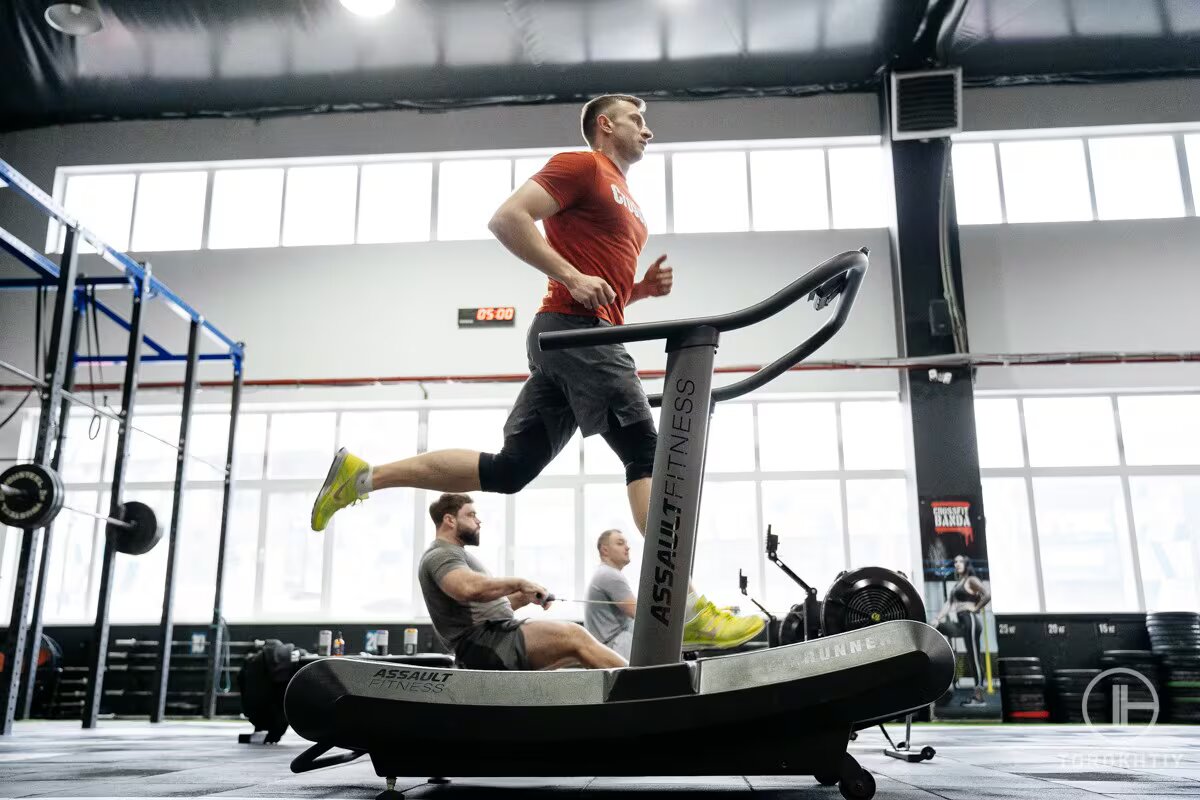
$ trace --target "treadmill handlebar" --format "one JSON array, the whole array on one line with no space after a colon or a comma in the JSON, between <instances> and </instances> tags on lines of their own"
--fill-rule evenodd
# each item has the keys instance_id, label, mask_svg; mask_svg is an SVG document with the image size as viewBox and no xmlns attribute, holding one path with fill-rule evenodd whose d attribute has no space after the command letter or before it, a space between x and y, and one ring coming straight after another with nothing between
<instances>
[{"instance_id":1,"label":"treadmill handlebar","mask_svg":"<svg viewBox=\"0 0 1200 800\"><path fill-rule=\"evenodd\" d=\"M841 308L849 306L856 289L867 269L869 251L865 247L857 251L844 252L819 265L772 296L750 307L723 315L598 328L579 331L557 331L538 334L538 344L542 351L673 338L695 328L710 327L719 332L731 331L760 322L774 315L803 297L818 292L836 279L847 276L842 292L847 294L840 305L838 316L843 316ZM818 309L833 297L817 294Z\"/></svg>"}]
</instances>

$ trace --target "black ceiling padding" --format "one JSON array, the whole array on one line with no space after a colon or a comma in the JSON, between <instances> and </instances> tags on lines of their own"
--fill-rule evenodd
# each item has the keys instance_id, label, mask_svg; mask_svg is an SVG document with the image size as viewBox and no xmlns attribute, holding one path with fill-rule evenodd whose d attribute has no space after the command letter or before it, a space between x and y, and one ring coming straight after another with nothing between
<instances>
[{"instance_id":1,"label":"black ceiling padding","mask_svg":"<svg viewBox=\"0 0 1200 800\"><path fill-rule=\"evenodd\" d=\"M1200 74L1200 3L1195 0L685 0L398 0L395 10L377 20L356 17L333 0L100 0L104 27L94 35L73 39L50 28L42 18L46 0L5 0L0 11L0 131L92 120L266 115L397 108L449 108L532 102L565 102L608 91L636 92L659 98L799 95L825 91L874 91L882 71L936 29L945 62L963 66L966 85L1000 85L1016 81L1108 80L1146 76Z\"/></svg>"}]
</instances>

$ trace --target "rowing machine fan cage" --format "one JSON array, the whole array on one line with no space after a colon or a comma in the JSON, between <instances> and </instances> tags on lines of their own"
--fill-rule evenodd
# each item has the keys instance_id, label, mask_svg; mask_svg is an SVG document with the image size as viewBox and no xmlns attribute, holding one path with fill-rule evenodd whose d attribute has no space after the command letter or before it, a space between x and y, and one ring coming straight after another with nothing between
<instances>
[{"instance_id":1,"label":"rowing machine fan cage","mask_svg":"<svg viewBox=\"0 0 1200 800\"><path fill-rule=\"evenodd\" d=\"M912 583L902 574L882 567L865 567L840 574L825 594L822 606L822 634L827 636L850 631L887 621L902 620L927 621L923 602Z\"/></svg>"}]
</instances>

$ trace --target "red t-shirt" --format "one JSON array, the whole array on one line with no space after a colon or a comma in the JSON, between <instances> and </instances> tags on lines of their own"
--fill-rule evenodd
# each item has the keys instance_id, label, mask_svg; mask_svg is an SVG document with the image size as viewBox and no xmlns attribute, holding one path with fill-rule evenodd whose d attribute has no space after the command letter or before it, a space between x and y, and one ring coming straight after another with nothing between
<instances>
[{"instance_id":1,"label":"red t-shirt","mask_svg":"<svg viewBox=\"0 0 1200 800\"><path fill-rule=\"evenodd\" d=\"M539 311L598 317L618 326L624 322L624 308L632 293L639 255L648 237L648 230L641 209L631 197L624 175L608 157L596 151L558 153L532 178L554 198L561 210L543 221L549 245L582 273L603 278L614 290L617 300L593 312L577 302L562 284L551 279Z\"/></svg>"}]
</instances>

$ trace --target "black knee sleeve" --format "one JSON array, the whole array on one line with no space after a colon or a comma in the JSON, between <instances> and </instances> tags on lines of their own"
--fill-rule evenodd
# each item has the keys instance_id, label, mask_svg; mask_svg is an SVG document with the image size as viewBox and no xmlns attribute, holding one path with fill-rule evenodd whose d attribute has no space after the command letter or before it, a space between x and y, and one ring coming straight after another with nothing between
<instances>
[{"instance_id":1,"label":"black knee sleeve","mask_svg":"<svg viewBox=\"0 0 1200 800\"><path fill-rule=\"evenodd\" d=\"M537 477L554 456L548 436L541 424L531 426L505 438L504 444L499 454L481 453L479 464L480 485L481 491L509 494L516 493Z\"/></svg>"},{"instance_id":2,"label":"black knee sleeve","mask_svg":"<svg viewBox=\"0 0 1200 800\"><path fill-rule=\"evenodd\" d=\"M654 423L648 418L626 426L617 426L614 419L610 419L609 430L602 436L625 466L627 484L648 477L652 475L657 439Z\"/></svg>"}]
</instances>

